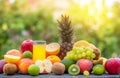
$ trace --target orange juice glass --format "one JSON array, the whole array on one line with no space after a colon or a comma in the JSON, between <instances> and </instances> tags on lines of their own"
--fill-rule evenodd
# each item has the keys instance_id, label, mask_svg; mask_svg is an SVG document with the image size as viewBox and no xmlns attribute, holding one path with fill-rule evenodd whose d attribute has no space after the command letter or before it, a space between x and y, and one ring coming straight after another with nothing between
<instances>
[{"instance_id":1,"label":"orange juice glass","mask_svg":"<svg viewBox=\"0 0 120 78\"><path fill-rule=\"evenodd\" d=\"M44 60L46 57L46 50L45 52L46 45L46 41L34 41L33 46L33 61L40 60Z\"/></svg>"}]
</instances>

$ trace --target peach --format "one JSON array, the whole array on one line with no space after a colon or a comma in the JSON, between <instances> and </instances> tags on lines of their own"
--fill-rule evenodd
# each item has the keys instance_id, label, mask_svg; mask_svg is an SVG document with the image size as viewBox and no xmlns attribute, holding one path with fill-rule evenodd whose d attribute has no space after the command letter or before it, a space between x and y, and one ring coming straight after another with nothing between
<instances>
[{"instance_id":1,"label":"peach","mask_svg":"<svg viewBox=\"0 0 120 78\"><path fill-rule=\"evenodd\" d=\"M18 64L18 66L20 73L25 74L29 73L28 72L28 68L31 64L35 64L34 63L31 59L27 58L23 58L25 59L21 59Z\"/></svg>"},{"instance_id":2,"label":"peach","mask_svg":"<svg viewBox=\"0 0 120 78\"><path fill-rule=\"evenodd\" d=\"M93 65L93 63L89 60L85 59L81 59L77 61L77 65L79 66L81 74L82 73L85 71L87 71L91 72Z\"/></svg>"}]
</instances>

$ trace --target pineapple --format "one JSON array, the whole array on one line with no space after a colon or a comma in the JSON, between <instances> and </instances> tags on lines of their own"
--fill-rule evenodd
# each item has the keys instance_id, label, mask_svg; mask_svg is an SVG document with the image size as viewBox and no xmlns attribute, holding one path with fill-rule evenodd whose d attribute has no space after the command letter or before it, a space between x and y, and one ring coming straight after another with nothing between
<instances>
[{"instance_id":1,"label":"pineapple","mask_svg":"<svg viewBox=\"0 0 120 78\"><path fill-rule=\"evenodd\" d=\"M69 18L69 16L63 15L61 15L61 20L58 20L59 26L59 31L61 39L60 45L61 47L61 49L58 55L62 60L66 55L66 53L72 49L73 45L72 41L73 39L73 28L71 26L71 22Z\"/></svg>"}]
</instances>

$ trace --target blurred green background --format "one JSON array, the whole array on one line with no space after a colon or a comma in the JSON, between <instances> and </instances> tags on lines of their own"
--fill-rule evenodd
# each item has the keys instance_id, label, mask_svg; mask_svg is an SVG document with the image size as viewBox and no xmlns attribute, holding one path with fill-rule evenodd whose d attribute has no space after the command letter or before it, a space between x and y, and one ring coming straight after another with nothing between
<instances>
[{"instance_id":1,"label":"blurred green background","mask_svg":"<svg viewBox=\"0 0 120 78\"><path fill-rule=\"evenodd\" d=\"M2 59L4 54L9 50L14 48L16 49L20 49L20 43L26 39L40 40L44 40L43 39L47 41L47 43L54 42L59 42L58 27L57 19L59 19L61 14L68 14L72 22L72 25L74 29L74 42L78 40L86 40L92 43L98 47L101 51L103 56L107 58L120 56L120 1L118 0L0 0L0 59Z\"/></svg>"}]
</instances>

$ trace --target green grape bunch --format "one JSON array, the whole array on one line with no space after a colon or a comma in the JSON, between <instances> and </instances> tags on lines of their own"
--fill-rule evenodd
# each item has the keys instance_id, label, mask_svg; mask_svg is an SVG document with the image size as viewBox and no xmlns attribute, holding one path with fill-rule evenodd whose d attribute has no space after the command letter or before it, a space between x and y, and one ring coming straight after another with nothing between
<instances>
[{"instance_id":1,"label":"green grape bunch","mask_svg":"<svg viewBox=\"0 0 120 78\"><path fill-rule=\"evenodd\" d=\"M96 56L93 49L89 47L85 47L83 46L81 47L74 47L71 51L67 52L67 54L65 58L71 59L76 61L80 59L87 59L92 61Z\"/></svg>"}]
</instances>

